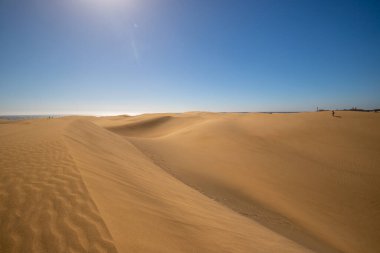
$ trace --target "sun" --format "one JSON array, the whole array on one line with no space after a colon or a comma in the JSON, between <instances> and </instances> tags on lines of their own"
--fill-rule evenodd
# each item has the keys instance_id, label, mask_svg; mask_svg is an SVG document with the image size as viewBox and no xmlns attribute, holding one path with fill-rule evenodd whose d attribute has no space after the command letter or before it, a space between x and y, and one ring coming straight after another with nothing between
<instances>
[{"instance_id":1,"label":"sun","mask_svg":"<svg viewBox=\"0 0 380 253\"><path fill-rule=\"evenodd\" d=\"M91 7L102 10L107 11L113 10L117 10L121 8L124 8L131 4L132 0L82 0L85 4Z\"/></svg>"}]
</instances>

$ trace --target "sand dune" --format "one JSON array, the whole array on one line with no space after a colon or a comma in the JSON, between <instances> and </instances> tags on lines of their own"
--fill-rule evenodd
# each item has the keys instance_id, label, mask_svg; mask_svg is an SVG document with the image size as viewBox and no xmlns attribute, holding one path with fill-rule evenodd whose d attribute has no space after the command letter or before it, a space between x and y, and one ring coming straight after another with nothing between
<instances>
[{"instance_id":1,"label":"sand dune","mask_svg":"<svg viewBox=\"0 0 380 253\"><path fill-rule=\"evenodd\" d=\"M370 113L341 112L334 118L328 113L274 114L255 114L205 113L192 112L181 114L151 114L132 117L67 117L53 120L43 119L14 122L1 122L0 131L0 252L349 252L378 252L380 248L378 237L380 230L380 114Z\"/></svg>"}]
</instances>

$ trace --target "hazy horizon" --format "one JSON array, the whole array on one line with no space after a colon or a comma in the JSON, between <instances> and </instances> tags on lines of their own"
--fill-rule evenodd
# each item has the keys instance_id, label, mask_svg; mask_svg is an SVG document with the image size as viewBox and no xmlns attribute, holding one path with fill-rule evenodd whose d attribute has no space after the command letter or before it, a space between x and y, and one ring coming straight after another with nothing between
<instances>
[{"instance_id":1,"label":"hazy horizon","mask_svg":"<svg viewBox=\"0 0 380 253\"><path fill-rule=\"evenodd\" d=\"M61 114L111 114L199 111L228 112L301 111L315 111L317 107L329 109L342 109L354 107L369 109L380 108L380 78L380 1L227 1L111 0L47 1L30 0L26 1L0 1L0 115Z\"/></svg>"}]
</instances>

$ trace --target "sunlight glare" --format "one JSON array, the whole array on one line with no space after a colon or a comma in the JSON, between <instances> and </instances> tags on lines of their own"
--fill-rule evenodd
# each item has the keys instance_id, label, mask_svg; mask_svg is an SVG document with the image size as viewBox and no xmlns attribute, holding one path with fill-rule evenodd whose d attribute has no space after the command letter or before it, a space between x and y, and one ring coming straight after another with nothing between
<instances>
[{"instance_id":1,"label":"sunlight glare","mask_svg":"<svg viewBox=\"0 0 380 253\"><path fill-rule=\"evenodd\" d=\"M124 8L131 4L132 0L82 0L86 5L99 10L108 11L115 11L121 8Z\"/></svg>"}]
</instances>

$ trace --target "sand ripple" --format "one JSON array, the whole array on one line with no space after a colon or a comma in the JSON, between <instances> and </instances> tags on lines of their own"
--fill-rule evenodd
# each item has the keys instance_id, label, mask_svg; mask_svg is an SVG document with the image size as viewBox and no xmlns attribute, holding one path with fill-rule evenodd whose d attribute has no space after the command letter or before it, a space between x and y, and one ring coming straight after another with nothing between
<instances>
[{"instance_id":1,"label":"sand ripple","mask_svg":"<svg viewBox=\"0 0 380 253\"><path fill-rule=\"evenodd\" d=\"M104 223L82 180L81 176L69 152L58 135L40 133L36 136L25 138L22 131L8 135L3 135L0 147L0 166L1 170L0 183L0 252L117 252L111 237Z\"/></svg>"}]
</instances>

